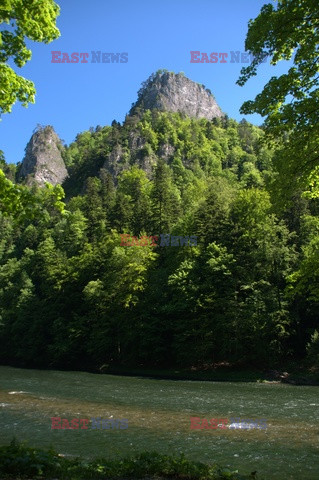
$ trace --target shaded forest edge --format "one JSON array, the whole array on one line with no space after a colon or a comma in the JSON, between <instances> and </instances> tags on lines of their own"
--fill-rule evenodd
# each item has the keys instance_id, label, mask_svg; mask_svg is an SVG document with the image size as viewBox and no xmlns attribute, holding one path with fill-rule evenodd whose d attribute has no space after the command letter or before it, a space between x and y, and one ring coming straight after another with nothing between
<instances>
[{"instance_id":1,"label":"shaded forest edge","mask_svg":"<svg viewBox=\"0 0 319 480\"><path fill-rule=\"evenodd\" d=\"M159 370L140 368L130 369L122 367L110 367L102 369L102 373L106 373L114 375L134 376L138 376L161 379L180 380L230 382L285 383L293 385L319 385L319 371L317 367L313 367L307 368L301 365L295 364L289 364L287 368L263 370L240 366L224 365L208 366L204 369L195 368L191 369L183 369Z\"/></svg>"},{"instance_id":2,"label":"shaded forest edge","mask_svg":"<svg viewBox=\"0 0 319 480\"><path fill-rule=\"evenodd\" d=\"M225 382L246 382L269 383L283 383L293 385L300 385L319 386L319 368L317 367L295 362L291 362L285 365L281 365L271 369L259 369L249 365L235 365L224 363L213 365L207 365L201 368L162 368L132 367L117 365L103 365L98 369L91 368L83 371L90 373L120 376L141 377L162 380L181 380L202 381ZM66 371L80 371L76 368L72 370L65 368L59 368L53 370ZM4 366L18 368L16 365L2 365ZM40 370L52 370L48 368L36 368Z\"/></svg>"},{"instance_id":3,"label":"shaded forest edge","mask_svg":"<svg viewBox=\"0 0 319 480\"><path fill-rule=\"evenodd\" d=\"M183 455L176 457L159 454L155 452L147 452L116 460L108 460L101 458L89 462L76 458L67 458L51 449L47 451L28 447L13 440L9 446L0 446L0 470L1 480L6 479L39 479L95 480L116 479L120 478L133 479L152 478L156 479L175 478L199 480L203 479L210 480L237 480L260 479L254 472L249 475L239 475L237 470L233 471L228 468L223 468L216 464L206 464L189 460Z\"/></svg>"}]
</instances>

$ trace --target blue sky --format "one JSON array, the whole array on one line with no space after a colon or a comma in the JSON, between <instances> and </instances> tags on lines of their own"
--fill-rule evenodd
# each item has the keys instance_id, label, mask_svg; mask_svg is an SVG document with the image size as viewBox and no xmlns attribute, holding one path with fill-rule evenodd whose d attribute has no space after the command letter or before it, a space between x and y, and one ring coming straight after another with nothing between
<instances>
[{"instance_id":1,"label":"blue sky","mask_svg":"<svg viewBox=\"0 0 319 480\"><path fill-rule=\"evenodd\" d=\"M52 125L60 137L67 144L71 143L79 133L97 125L110 125L113 119L122 122L132 103L136 101L139 88L152 72L162 68L177 72L183 71L190 79L203 84L211 90L222 110L231 117L240 120L239 108L245 100L254 98L271 76L281 74L287 70L287 63L273 67L268 62L259 66L259 73L243 87L235 85L243 65L235 63L190 63L190 51L217 52L244 51L248 20L256 17L265 1L259 0L92 0L57 0L62 12L56 21L62 35L59 39L47 45L33 42L27 42L33 52L32 59L21 69L14 67L18 73L34 82L37 90L36 103L26 108L16 103L11 113L3 115L0 124L0 149L4 150L6 162L15 163L23 159L25 147L37 124ZM128 63L91 63L91 51L112 52L128 52ZM71 52L89 52L88 63L52 63L51 51ZM248 121L258 125L262 123L261 116L246 116Z\"/></svg>"}]
</instances>

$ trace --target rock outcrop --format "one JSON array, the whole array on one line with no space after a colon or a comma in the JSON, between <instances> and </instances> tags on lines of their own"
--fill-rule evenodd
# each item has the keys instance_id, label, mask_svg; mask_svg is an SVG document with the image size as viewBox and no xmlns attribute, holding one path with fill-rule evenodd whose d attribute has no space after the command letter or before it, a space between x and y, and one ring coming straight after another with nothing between
<instances>
[{"instance_id":1,"label":"rock outcrop","mask_svg":"<svg viewBox=\"0 0 319 480\"><path fill-rule=\"evenodd\" d=\"M132 164L136 165L143 170L149 175L151 174L153 166L157 164L157 158L154 153L147 152L146 141L137 130L132 130L129 134L128 143L128 147L124 148L120 145L115 145L103 165L103 168L110 172L115 180L121 172L129 168Z\"/></svg>"},{"instance_id":2,"label":"rock outcrop","mask_svg":"<svg viewBox=\"0 0 319 480\"><path fill-rule=\"evenodd\" d=\"M151 75L143 84L138 93L138 99L131 109L125 123L131 122L131 129L128 140L128 145L125 149L120 145L115 145L104 163L103 168L110 172L115 180L120 172L128 168L133 163L150 175L159 158L161 158L168 162L173 158L175 150L174 146L168 143L162 144L158 146L158 150L154 152L150 151L146 140L140 132L132 127L134 124L133 115L141 116L147 110L157 110L165 112L175 113L179 112L189 117L196 119L205 118L209 120L218 117L223 117L224 115L211 92L202 85L195 82L189 79L182 73L177 74L163 70L161 70Z\"/></svg>"},{"instance_id":3,"label":"rock outcrop","mask_svg":"<svg viewBox=\"0 0 319 480\"><path fill-rule=\"evenodd\" d=\"M138 124L140 116L147 110L157 110L170 113L179 113L194 119L204 118L208 120L224 116L211 91L204 86L189 79L182 73L175 74L166 70L160 70L153 74L144 82L138 93L138 99L131 109L123 125L130 126L126 145L112 139L111 151L107 155L101 166L110 173L115 180L122 171L127 169L132 165L136 165L143 170L150 176L159 158L163 159L168 163L173 159L176 148L168 142L158 145L157 149L153 150L139 129L134 127ZM37 128L26 147L26 153L18 172L18 181L23 181L28 185L36 184L42 187L47 181L53 185L60 184L69 176L61 154L63 147L59 138L51 126ZM74 179L83 183L82 175L70 171L69 181L74 183ZM90 172L90 175L98 175L100 167L97 162L96 171ZM122 126L118 125L119 132ZM116 123L111 127L116 128Z\"/></svg>"},{"instance_id":4,"label":"rock outcrop","mask_svg":"<svg viewBox=\"0 0 319 480\"><path fill-rule=\"evenodd\" d=\"M182 72L177 74L164 70L161 70L151 75L147 81L142 84L142 88L138 91L138 101L131 107L130 115L134 114L140 109L143 111L149 109L157 109L161 111L174 112L179 112L193 118L205 118L209 120L217 117L221 117L224 115L216 101L210 90L186 77Z\"/></svg>"},{"instance_id":5,"label":"rock outcrop","mask_svg":"<svg viewBox=\"0 0 319 480\"><path fill-rule=\"evenodd\" d=\"M24 181L28 185L36 184L43 187L46 181L53 185L62 184L68 174L61 153L62 144L58 136L55 132L52 126L46 126L44 127L38 127L36 132L32 136L25 149L25 155L20 168L18 176L18 181Z\"/></svg>"}]
</instances>

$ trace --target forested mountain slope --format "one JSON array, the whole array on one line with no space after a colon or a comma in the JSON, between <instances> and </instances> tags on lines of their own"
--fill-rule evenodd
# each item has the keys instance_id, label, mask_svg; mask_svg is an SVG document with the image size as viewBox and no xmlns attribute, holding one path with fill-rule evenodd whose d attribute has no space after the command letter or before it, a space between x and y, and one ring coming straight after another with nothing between
<instances>
[{"instance_id":1,"label":"forested mountain slope","mask_svg":"<svg viewBox=\"0 0 319 480\"><path fill-rule=\"evenodd\" d=\"M147 109L140 101L134 106L122 125L115 121L109 126L93 128L78 135L73 143L60 149L68 174L62 186L43 188L5 185L13 195L19 195L20 203L10 209L4 207L0 219L0 362L14 365L71 368L99 368L103 365L184 366L203 366L222 361L269 366L290 358L304 358L307 353L310 361L316 362L318 339L314 333L318 320L319 235L318 202L296 191L290 208L281 209L271 188L275 173L276 154L263 143L263 130L243 120L239 123L222 114L211 119L190 117L182 111L163 111L157 108ZM197 237L197 246L121 246L121 236L124 232L138 237L165 234ZM2 160L3 170L12 181L15 172ZM66 204L61 203L65 190Z\"/></svg>"}]
</instances>

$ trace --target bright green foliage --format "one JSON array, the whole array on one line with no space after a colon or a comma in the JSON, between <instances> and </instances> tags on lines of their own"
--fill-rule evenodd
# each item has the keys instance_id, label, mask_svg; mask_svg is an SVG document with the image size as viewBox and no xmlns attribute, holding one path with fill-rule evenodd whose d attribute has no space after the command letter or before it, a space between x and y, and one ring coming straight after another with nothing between
<instances>
[{"instance_id":1,"label":"bright green foliage","mask_svg":"<svg viewBox=\"0 0 319 480\"><path fill-rule=\"evenodd\" d=\"M16 66L20 67L24 66L27 61L31 59L31 50L26 47L25 38L26 37L34 41L48 43L59 37L60 33L58 29L55 25L56 19L59 14L59 6L52 0L39 0L35 2L30 0L5 0L1 2L0 11L0 23L5 23L9 26L2 29L0 33L0 114L11 112L12 107L17 100L24 106L35 102L35 88L33 82L17 74L6 62L12 59Z\"/></svg>"},{"instance_id":2,"label":"bright green foliage","mask_svg":"<svg viewBox=\"0 0 319 480\"><path fill-rule=\"evenodd\" d=\"M170 230L178 218L180 198L178 189L173 185L171 172L168 166L163 161L159 161L155 170L154 187L152 192L153 210L154 213L153 218L153 223L155 231L162 233Z\"/></svg>"},{"instance_id":3,"label":"bright green foliage","mask_svg":"<svg viewBox=\"0 0 319 480\"><path fill-rule=\"evenodd\" d=\"M277 5L265 4L257 18L250 21L244 48L256 56L251 65L242 69L241 76L237 83L242 86L251 76L255 75L258 64L265 55L269 56L273 65L282 60L290 60L293 56L293 65L286 74L277 77L273 76L255 100L244 102L240 112L247 114L256 112L265 117L265 131L278 147L277 159L275 164L279 174L276 184L276 190L280 197L287 200L297 185L303 188L310 186L311 196L318 196L318 174L319 156L318 152L319 134L319 64L318 59L319 31L318 23L319 13L319 5L317 0L279 0Z\"/></svg>"},{"instance_id":4,"label":"bright green foliage","mask_svg":"<svg viewBox=\"0 0 319 480\"><path fill-rule=\"evenodd\" d=\"M196 480L247 480L254 478L254 472L250 475L240 475L237 470L232 472L229 468L223 468L217 464L206 464L189 460L182 454L178 456L165 455L154 452L145 452L132 456L116 459L99 458L89 461L83 461L78 458L66 458L51 449L47 451L28 447L13 440L9 446L0 446L0 473L8 479L40 477L75 480L84 480L90 478L97 480L103 480L107 478L145 478L152 477L184 479L189 478Z\"/></svg>"},{"instance_id":5,"label":"bright green foliage","mask_svg":"<svg viewBox=\"0 0 319 480\"><path fill-rule=\"evenodd\" d=\"M64 192L60 184L54 187L48 183L44 189L35 189L33 193L25 186L13 184L10 180L8 180L0 168L0 211L4 215L13 215L17 221L39 217L45 209L52 213L56 211L63 213L65 205L62 201L64 197Z\"/></svg>"},{"instance_id":6,"label":"bright green foliage","mask_svg":"<svg viewBox=\"0 0 319 480\"><path fill-rule=\"evenodd\" d=\"M311 362L316 364L316 366L319 366L319 334L317 330L315 330L312 336L310 341L307 345L307 351L308 357Z\"/></svg>"},{"instance_id":7,"label":"bright green foliage","mask_svg":"<svg viewBox=\"0 0 319 480\"><path fill-rule=\"evenodd\" d=\"M145 172L134 166L131 170L123 172L119 177L118 192L119 195L123 195L123 197L127 198L128 203L127 207L130 212L130 224L134 235L138 235L142 231L150 228L151 206L150 196L151 188L151 183L147 178Z\"/></svg>"},{"instance_id":8,"label":"bright green foliage","mask_svg":"<svg viewBox=\"0 0 319 480\"><path fill-rule=\"evenodd\" d=\"M64 191L61 186L30 189L13 183L1 174L0 259L0 340L3 347L0 351L0 360L19 365L95 369L108 365L163 367L201 367L221 362L254 364L263 367L294 357L306 356L311 336L318 327L318 264L319 202L296 188L292 208L281 212L267 188L274 178L273 163L274 151L263 143L264 131L243 120L239 123L227 118L218 121L196 120L174 114L148 111L138 116L128 117L122 126L114 121L111 127L98 127L78 135L75 142L62 150L70 175L64 184L68 207L63 203ZM123 232L137 237L165 234L182 236L197 235L198 246L161 247L120 245ZM4 172L10 174L4 158L0 158Z\"/></svg>"},{"instance_id":9,"label":"bright green foliage","mask_svg":"<svg viewBox=\"0 0 319 480\"><path fill-rule=\"evenodd\" d=\"M309 302L313 302L319 306L319 236L317 235L303 248L303 258L299 270L295 272L289 277L289 281L294 294L308 299Z\"/></svg>"}]
</instances>

